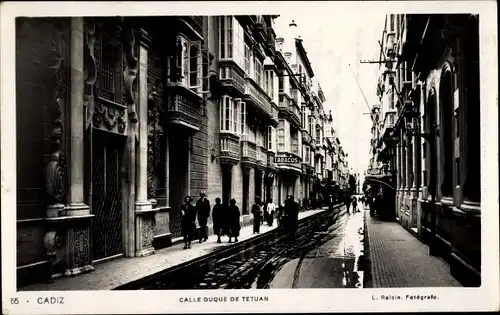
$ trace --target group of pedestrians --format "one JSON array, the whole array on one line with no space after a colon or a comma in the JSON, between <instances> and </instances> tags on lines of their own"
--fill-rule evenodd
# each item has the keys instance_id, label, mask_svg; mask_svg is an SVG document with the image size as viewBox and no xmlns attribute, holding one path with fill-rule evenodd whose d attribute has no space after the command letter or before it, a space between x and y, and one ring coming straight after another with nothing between
<instances>
[{"instance_id":1,"label":"group of pedestrians","mask_svg":"<svg viewBox=\"0 0 500 315\"><path fill-rule=\"evenodd\" d=\"M198 237L199 244L208 240L208 220L210 216L210 201L206 198L206 194L202 190L200 197L195 206L192 205L192 199L189 195L185 197L184 202L181 206L181 214L182 234L184 241L184 249L191 248L191 242ZM278 214L279 225L290 231L294 231L298 224L299 205L294 199L294 195L289 195L282 206L278 210L271 197L265 204L260 197L256 197L254 203L251 207L251 213L253 216L253 233L256 234L260 233L260 226L266 222L269 227L273 226L276 213ZM241 229L240 220L241 213L235 199L231 199L228 206L222 204L220 198L216 198L212 211L213 230L215 235L217 235L217 243L221 243L221 236L228 236L230 244L233 238L236 243ZM198 229L196 225L196 219L198 222Z\"/></svg>"},{"instance_id":2,"label":"group of pedestrians","mask_svg":"<svg viewBox=\"0 0 500 315\"><path fill-rule=\"evenodd\" d=\"M347 212L350 213L350 208L352 205L353 213L362 211L357 207L358 205L358 198L355 196L351 196L347 195L345 200L344 202L347 208Z\"/></svg>"},{"instance_id":3,"label":"group of pedestrians","mask_svg":"<svg viewBox=\"0 0 500 315\"><path fill-rule=\"evenodd\" d=\"M260 226L266 222L268 226L273 226L275 213L276 211L276 206L273 202L272 198L269 199L267 203L264 204L259 196L257 196L254 203L251 208L251 212L253 216L253 234L260 233Z\"/></svg>"},{"instance_id":4,"label":"group of pedestrians","mask_svg":"<svg viewBox=\"0 0 500 315\"><path fill-rule=\"evenodd\" d=\"M191 248L191 242L198 236L199 244L208 240L208 219L210 216L210 203L206 196L205 191L200 193L200 199L196 202L196 206L192 206L192 199L189 195L185 197L184 202L181 206L181 216L182 234L184 241L184 249ZM238 242L239 233L241 228L240 223L240 211L234 199L230 199L230 205L227 207L221 204L221 199L216 197L212 212L214 234L218 236L217 242L221 244L221 235L228 235L230 244L233 238ZM198 221L199 230L197 232L196 218Z\"/></svg>"}]
</instances>

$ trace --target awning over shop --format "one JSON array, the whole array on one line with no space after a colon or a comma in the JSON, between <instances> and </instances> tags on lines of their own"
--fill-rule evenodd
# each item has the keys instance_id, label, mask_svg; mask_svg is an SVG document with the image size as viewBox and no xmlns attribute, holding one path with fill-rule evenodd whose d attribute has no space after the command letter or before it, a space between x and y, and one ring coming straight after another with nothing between
<instances>
[{"instance_id":1,"label":"awning over shop","mask_svg":"<svg viewBox=\"0 0 500 315\"><path fill-rule=\"evenodd\" d=\"M393 186L394 176L395 175L387 174L374 174L372 175L366 175L365 178L365 183L369 184L372 183L378 183L393 190L397 189Z\"/></svg>"}]
</instances>

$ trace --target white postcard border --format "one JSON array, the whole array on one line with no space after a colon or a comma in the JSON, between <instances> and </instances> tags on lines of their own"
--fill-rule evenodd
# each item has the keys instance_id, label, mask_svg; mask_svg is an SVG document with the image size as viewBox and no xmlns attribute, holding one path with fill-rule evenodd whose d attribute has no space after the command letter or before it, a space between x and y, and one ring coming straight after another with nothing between
<instances>
[{"instance_id":1,"label":"white postcard border","mask_svg":"<svg viewBox=\"0 0 500 315\"><path fill-rule=\"evenodd\" d=\"M498 153L498 78L496 1L477 1L339 2L296 2L77 2L23 3L9 2L0 4L1 90L1 153L2 254L2 295L3 313L27 314L34 313L126 313L271 312L364 311L368 312L393 311L499 310L499 256ZM319 5L324 10L345 10L346 14L397 13L480 13L481 126L482 143L481 150L482 220L482 286L478 288L339 289L244 290L176 291L78 291L50 292L16 292L16 265L15 261L16 237L16 188L15 169L16 165L15 86L15 64L13 60L15 53L14 16L125 15L174 15L191 14L206 15L295 12L300 12ZM65 304L43 305L36 301L41 297L63 297ZM434 300L408 300L405 295L433 295L439 298ZM181 297L202 298L201 302L179 303ZM203 302L208 297L225 297L228 302ZM247 302L242 300L245 296L262 298L268 301ZM402 296L402 300L380 300L381 295L392 296ZM18 298L19 304L10 304L11 298ZM230 301L237 297L238 301Z\"/></svg>"}]
</instances>

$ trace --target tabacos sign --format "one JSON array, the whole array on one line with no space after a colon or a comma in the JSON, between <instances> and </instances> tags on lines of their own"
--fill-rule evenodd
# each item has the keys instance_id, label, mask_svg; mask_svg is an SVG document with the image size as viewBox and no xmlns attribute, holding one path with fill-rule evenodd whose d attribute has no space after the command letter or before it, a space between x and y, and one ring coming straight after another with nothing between
<instances>
[{"instance_id":1,"label":"tabacos sign","mask_svg":"<svg viewBox=\"0 0 500 315\"><path fill-rule=\"evenodd\" d=\"M280 164L298 164L300 163L300 159L296 157L275 157L275 163Z\"/></svg>"}]
</instances>

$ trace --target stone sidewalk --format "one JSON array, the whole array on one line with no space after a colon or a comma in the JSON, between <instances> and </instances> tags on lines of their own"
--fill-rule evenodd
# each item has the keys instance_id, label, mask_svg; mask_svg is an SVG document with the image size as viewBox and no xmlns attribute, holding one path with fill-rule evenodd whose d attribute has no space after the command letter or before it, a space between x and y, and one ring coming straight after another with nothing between
<instances>
[{"instance_id":1,"label":"stone sidewalk","mask_svg":"<svg viewBox=\"0 0 500 315\"><path fill-rule=\"evenodd\" d=\"M449 266L443 259L434 256L430 256L428 247L409 232L402 227L399 223L382 221L377 217L371 217L367 209L364 215L365 217L369 258L371 265L372 287L377 288L406 287L460 287L461 285L455 278L451 276Z\"/></svg>"},{"instance_id":2,"label":"stone sidewalk","mask_svg":"<svg viewBox=\"0 0 500 315\"><path fill-rule=\"evenodd\" d=\"M192 243L192 249L182 250L183 244L178 244L162 249L156 251L156 254L147 257L137 258L126 258L110 261L95 265L95 271L74 277L68 277L57 279L52 283L39 283L19 288L18 291L49 291L54 290L58 291L71 290L110 290L127 283L154 274L163 270L211 253L224 247L230 246L235 243L228 243L228 237L222 237L223 244L218 244L216 235L210 235L207 242L201 244L196 241ZM241 228L239 240L241 242L255 237L252 226L245 226ZM307 210L299 213L299 220L317 213L325 210ZM276 219L273 227L269 227L265 224L260 226L261 235L277 228Z\"/></svg>"}]
</instances>

